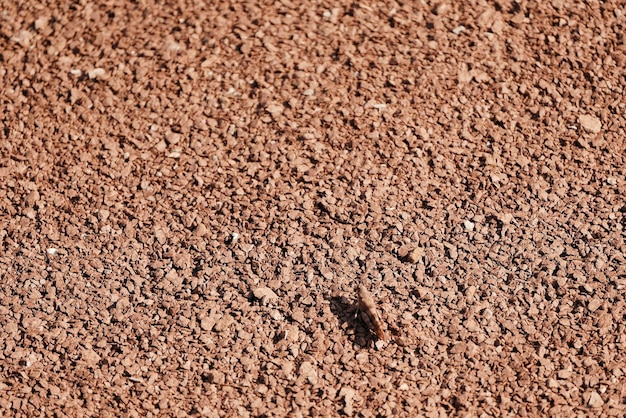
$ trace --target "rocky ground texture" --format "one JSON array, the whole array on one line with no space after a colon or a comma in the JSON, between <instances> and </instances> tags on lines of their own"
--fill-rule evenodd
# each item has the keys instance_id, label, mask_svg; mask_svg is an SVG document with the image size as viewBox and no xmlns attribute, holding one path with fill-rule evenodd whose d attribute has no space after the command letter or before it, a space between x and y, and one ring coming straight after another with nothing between
<instances>
[{"instance_id":1,"label":"rocky ground texture","mask_svg":"<svg viewBox=\"0 0 626 418\"><path fill-rule=\"evenodd\" d=\"M0 23L0 416L362 416L624 416L626 412L626 247L625 240L626 6L623 1L326 1L49 1L1 2ZM363 282L377 304L389 341L378 341L356 309L357 286Z\"/></svg>"}]
</instances>

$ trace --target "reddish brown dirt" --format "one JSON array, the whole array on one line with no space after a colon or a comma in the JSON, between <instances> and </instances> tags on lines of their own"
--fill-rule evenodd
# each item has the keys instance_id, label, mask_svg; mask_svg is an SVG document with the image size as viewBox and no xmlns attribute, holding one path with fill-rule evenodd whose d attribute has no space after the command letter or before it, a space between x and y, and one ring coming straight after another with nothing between
<instances>
[{"instance_id":1,"label":"reddish brown dirt","mask_svg":"<svg viewBox=\"0 0 626 418\"><path fill-rule=\"evenodd\" d=\"M279 2L266 4L213 2L50 2L31 2L3 1L0 19L0 96L2 124L0 138L0 416L449 416L623 416L626 412L625 115L626 7L623 2L391 2ZM375 298L390 341L379 343L356 312L356 287L362 280Z\"/></svg>"}]
</instances>

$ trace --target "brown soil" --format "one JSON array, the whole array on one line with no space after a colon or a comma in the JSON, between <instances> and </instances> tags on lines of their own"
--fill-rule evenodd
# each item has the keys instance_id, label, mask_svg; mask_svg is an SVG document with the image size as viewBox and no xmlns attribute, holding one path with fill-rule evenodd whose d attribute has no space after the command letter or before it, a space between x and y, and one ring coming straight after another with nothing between
<instances>
[{"instance_id":1,"label":"brown soil","mask_svg":"<svg viewBox=\"0 0 626 418\"><path fill-rule=\"evenodd\" d=\"M39 2L3 1L0 19L0 246L0 416L447 416L623 416L626 412L626 326L625 161L626 6L623 1L377 2L224 2L176 1ZM379 341L356 310L357 285L362 282L375 298L389 342Z\"/></svg>"}]
</instances>

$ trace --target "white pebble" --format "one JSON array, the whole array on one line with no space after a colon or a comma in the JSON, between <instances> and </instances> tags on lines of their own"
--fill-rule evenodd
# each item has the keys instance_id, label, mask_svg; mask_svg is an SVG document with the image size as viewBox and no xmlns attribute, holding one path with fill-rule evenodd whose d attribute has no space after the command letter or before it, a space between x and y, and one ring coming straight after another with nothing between
<instances>
[{"instance_id":1,"label":"white pebble","mask_svg":"<svg viewBox=\"0 0 626 418\"><path fill-rule=\"evenodd\" d=\"M474 230L475 224L472 222L468 220L465 220L464 222L464 226L466 230L470 231L470 232Z\"/></svg>"},{"instance_id":2,"label":"white pebble","mask_svg":"<svg viewBox=\"0 0 626 418\"><path fill-rule=\"evenodd\" d=\"M462 25L460 25L453 29L452 32L456 35L458 35L467 29Z\"/></svg>"},{"instance_id":3,"label":"white pebble","mask_svg":"<svg viewBox=\"0 0 626 418\"><path fill-rule=\"evenodd\" d=\"M102 68L95 68L93 69L88 71L88 77L91 79L102 79L105 77L106 73L104 69Z\"/></svg>"},{"instance_id":4,"label":"white pebble","mask_svg":"<svg viewBox=\"0 0 626 418\"><path fill-rule=\"evenodd\" d=\"M46 250L47 254L52 255L53 255L57 254L58 250L55 248L49 248Z\"/></svg>"}]
</instances>

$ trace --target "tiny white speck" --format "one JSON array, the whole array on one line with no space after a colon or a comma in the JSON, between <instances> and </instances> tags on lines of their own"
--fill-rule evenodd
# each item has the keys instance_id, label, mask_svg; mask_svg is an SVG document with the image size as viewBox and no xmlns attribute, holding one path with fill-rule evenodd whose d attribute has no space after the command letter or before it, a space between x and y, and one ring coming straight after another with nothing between
<instances>
[{"instance_id":1,"label":"tiny white speck","mask_svg":"<svg viewBox=\"0 0 626 418\"><path fill-rule=\"evenodd\" d=\"M47 254L52 255L53 255L57 254L58 250L55 248L49 248L46 250Z\"/></svg>"}]
</instances>

